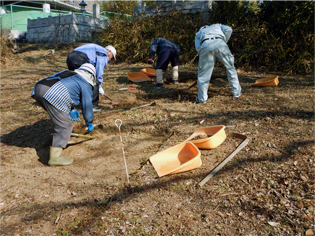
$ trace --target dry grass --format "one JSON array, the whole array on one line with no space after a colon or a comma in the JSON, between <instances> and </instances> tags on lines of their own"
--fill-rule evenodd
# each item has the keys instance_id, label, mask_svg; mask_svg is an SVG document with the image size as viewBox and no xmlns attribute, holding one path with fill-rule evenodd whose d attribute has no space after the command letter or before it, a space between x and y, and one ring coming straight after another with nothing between
<instances>
[{"instance_id":1,"label":"dry grass","mask_svg":"<svg viewBox=\"0 0 315 236\"><path fill-rule=\"evenodd\" d=\"M239 76L244 94L238 99L232 99L224 71L217 67L211 81L208 104L193 104L197 91L196 87L186 90L196 78L197 67L180 65L180 85L166 84L164 89L154 91L152 82L138 83L137 91L120 91L116 89L133 85L126 78L127 72L138 71L148 65L142 64L109 64L105 72L105 92L114 99L120 101L120 105L113 106L110 101L102 97L100 104L104 106L104 111L95 114L95 121L100 123L94 132L97 138L68 148L63 152L76 158L74 165L67 167L51 168L41 162L47 157L47 151L50 144L51 127L48 115L40 108L33 105L33 101L29 96L34 83L39 79L65 68L65 60L68 50L57 50L54 55L48 55L50 49L26 50L14 58L21 64L10 61L2 68L1 90L1 234L6 235L304 235L307 230L314 229L314 84L311 76L286 76L279 74L280 83L278 87L255 88L250 86L257 79L271 75L240 71ZM201 189L194 186L200 181L239 144L239 140L229 138L215 150L202 150L203 165L196 170L158 178L154 168L147 160L153 154L183 141L197 128L221 124L226 125L228 130L244 134L251 139L250 143L205 185ZM117 129L113 121L118 118L123 120L122 133L127 160L130 168L130 186L126 185L125 167L116 168L122 156ZM125 108L149 103L155 99L157 106L131 110ZM81 132L84 126L83 121L74 124L75 129ZM206 121L201 125L197 122L201 118Z\"/></svg>"}]
</instances>

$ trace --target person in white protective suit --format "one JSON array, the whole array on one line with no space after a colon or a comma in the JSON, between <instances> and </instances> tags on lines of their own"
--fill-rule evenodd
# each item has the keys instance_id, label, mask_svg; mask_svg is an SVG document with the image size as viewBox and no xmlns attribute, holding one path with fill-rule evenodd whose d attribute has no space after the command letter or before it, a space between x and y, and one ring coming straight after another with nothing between
<instances>
[{"instance_id":1,"label":"person in white protective suit","mask_svg":"<svg viewBox=\"0 0 315 236\"><path fill-rule=\"evenodd\" d=\"M209 84L215 63L216 58L220 60L226 68L228 81L231 87L232 96L236 98L241 96L241 87L239 83L238 76L236 70L234 66L234 57L231 53L227 44L227 43L231 36L232 32L232 28L228 26L220 24L214 24L209 26L208 25L201 27L199 31L195 34L195 48L199 55L198 70L198 78L197 82L198 88L198 95L196 99L196 103L206 103L208 96L208 90Z\"/></svg>"}]
</instances>

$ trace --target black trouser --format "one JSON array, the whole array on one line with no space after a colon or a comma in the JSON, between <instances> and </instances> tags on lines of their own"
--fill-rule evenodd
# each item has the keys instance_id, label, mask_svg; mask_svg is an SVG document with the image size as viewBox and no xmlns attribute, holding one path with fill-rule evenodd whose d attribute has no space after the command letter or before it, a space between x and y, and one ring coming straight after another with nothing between
<instances>
[{"instance_id":1,"label":"black trouser","mask_svg":"<svg viewBox=\"0 0 315 236\"><path fill-rule=\"evenodd\" d=\"M67 63L68 69L73 71L74 70L80 68L81 65L85 63L90 63L90 61L86 54L81 52L76 51L72 51L67 57ZM93 106L97 106L99 101L99 82L97 78L96 79L96 85L94 86L93 93L93 101L92 99Z\"/></svg>"}]
</instances>

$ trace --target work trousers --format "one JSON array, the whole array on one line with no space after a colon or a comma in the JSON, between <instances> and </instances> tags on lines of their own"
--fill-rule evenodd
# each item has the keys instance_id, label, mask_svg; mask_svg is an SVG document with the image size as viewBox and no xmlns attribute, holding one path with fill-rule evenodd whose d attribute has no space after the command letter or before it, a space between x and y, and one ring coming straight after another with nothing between
<instances>
[{"instance_id":1,"label":"work trousers","mask_svg":"<svg viewBox=\"0 0 315 236\"><path fill-rule=\"evenodd\" d=\"M48 113L53 124L54 131L53 136L52 147L58 147L65 148L67 145L69 139L70 139L73 128L71 120L69 113L64 112L58 109L45 100L43 97L45 94L50 88L49 86L42 84L37 84L35 88L35 93L34 98L39 105L45 109Z\"/></svg>"},{"instance_id":2,"label":"work trousers","mask_svg":"<svg viewBox=\"0 0 315 236\"><path fill-rule=\"evenodd\" d=\"M72 51L67 57L67 63L68 69L73 71L74 70L80 68L81 65L85 63L90 63L90 61L86 54L81 52L76 51ZM93 89L93 98L92 100L93 106L98 106L99 98L99 82L97 78L96 79L96 84Z\"/></svg>"},{"instance_id":3,"label":"work trousers","mask_svg":"<svg viewBox=\"0 0 315 236\"><path fill-rule=\"evenodd\" d=\"M179 62L179 55L177 54L178 52L174 49L167 49L158 54L157 64L156 65L156 69L161 69L165 72L168 66L169 62L171 62L171 66L174 67L174 66L178 66Z\"/></svg>"},{"instance_id":4,"label":"work trousers","mask_svg":"<svg viewBox=\"0 0 315 236\"><path fill-rule=\"evenodd\" d=\"M201 102L206 102L208 98L208 89L211 77L215 63L216 58L222 62L226 69L228 81L231 87L232 96L236 97L241 94L241 86L240 86L236 70L234 66L234 57L231 53L227 44L223 40L219 39L215 39L213 40L208 40L204 41L200 51L199 52L198 75L198 79L197 83L198 87L198 97L197 99Z\"/></svg>"}]
</instances>

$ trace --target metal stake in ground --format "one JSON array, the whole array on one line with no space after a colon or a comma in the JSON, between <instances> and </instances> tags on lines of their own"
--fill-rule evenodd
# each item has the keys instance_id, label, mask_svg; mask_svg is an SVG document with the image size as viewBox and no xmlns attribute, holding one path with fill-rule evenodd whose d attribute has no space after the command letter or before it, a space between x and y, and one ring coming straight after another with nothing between
<instances>
[{"instance_id":1,"label":"metal stake in ground","mask_svg":"<svg viewBox=\"0 0 315 236\"><path fill-rule=\"evenodd\" d=\"M241 144L223 161L213 170L201 181L197 184L197 187L201 187L221 169L226 165L228 161L229 161L240 151L249 143L250 139L249 139L244 135L232 132L229 132L228 135L229 137L233 137L242 139L243 140Z\"/></svg>"},{"instance_id":2,"label":"metal stake in ground","mask_svg":"<svg viewBox=\"0 0 315 236\"><path fill-rule=\"evenodd\" d=\"M118 127L120 136L120 140L121 142L123 155L125 166L127 177L128 183L129 185L129 178L127 166L125 155L124 150L123 143L122 139L121 132L120 128L122 124L122 121L120 119L116 119L115 121L115 125ZM119 125L117 121L121 122L120 123Z\"/></svg>"}]
</instances>

